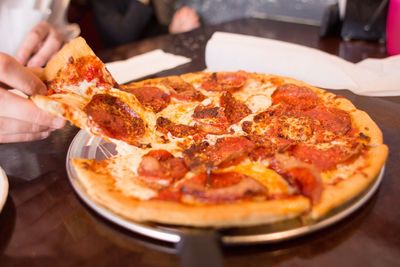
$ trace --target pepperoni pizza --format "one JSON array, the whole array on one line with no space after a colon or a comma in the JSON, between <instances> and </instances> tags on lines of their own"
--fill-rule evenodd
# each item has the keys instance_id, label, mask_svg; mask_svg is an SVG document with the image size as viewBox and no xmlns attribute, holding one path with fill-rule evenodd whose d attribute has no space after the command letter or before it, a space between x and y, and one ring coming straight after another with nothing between
<instances>
[{"instance_id":1,"label":"pepperoni pizza","mask_svg":"<svg viewBox=\"0 0 400 267\"><path fill-rule=\"evenodd\" d=\"M33 100L39 107L64 117L94 135L98 135L116 144L118 155L105 160L73 159L72 163L83 186L92 199L117 214L133 220L202 227L225 227L254 225L274 222L301 216L318 219L361 193L377 176L387 157L387 147L383 143L381 131L366 113L357 109L347 99L290 78L245 72L200 72L146 80L125 85L118 85L101 62L87 46L83 39L78 38L65 46L51 61L46 69L49 92L48 96L34 96Z\"/></svg>"}]
</instances>

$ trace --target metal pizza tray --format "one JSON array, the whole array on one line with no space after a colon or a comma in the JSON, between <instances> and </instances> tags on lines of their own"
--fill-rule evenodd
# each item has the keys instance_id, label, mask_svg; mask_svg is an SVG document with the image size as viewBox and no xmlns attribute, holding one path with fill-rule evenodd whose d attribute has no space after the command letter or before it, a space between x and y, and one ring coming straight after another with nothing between
<instances>
[{"instance_id":1,"label":"metal pizza tray","mask_svg":"<svg viewBox=\"0 0 400 267\"><path fill-rule=\"evenodd\" d=\"M172 243L179 243L182 238L182 234L199 231L198 229L176 226L177 227L150 223L140 223L129 220L109 210L90 199L81 185L78 180L75 172L70 162L72 158L106 159L116 153L113 144L109 143L98 137L90 136L86 131L81 130L73 140L69 148L67 155L66 165L69 178L74 189L81 199L91 208L96 212L110 221L139 234L159 240ZM276 223L252 227L232 228L218 231L218 237L223 244L229 246L238 245L279 242L308 234L327 227L343 219L353 213L367 202L377 190L382 180L384 169L382 169L377 178L364 192L344 205L332 211L326 216L319 220L315 221L305 221L300 218Z\"/></svg>"},{"instance_id":2,"label":"metal pizza tray","mask_svg":"<svg viewBox=\"0 0 400 267\"><path fill-rule=\"evenodd\" d=\"M251 227L239 227L220 230L210 229L199 229L187 227L165 225L153 223L142 223L129 220L111 211L94 201L89 197L77 178L76 173L71 164L71 158L106 159L116 154L115 146L98 137L93 137L82 129L74 138L67 153L66 166L70 181L78 196L95 212L106 219L132 232L151 239L165 242L174 246L181 259L181 265L194 267L207 266L223 267L221 244L225 246L233 246L255 244L268 244L280 242L309 234L338 222L350 215L366 203L376 192L382 180L384 169L381 170L377 178L364 192L344 205L332 211L328 215L317 221L305 221L300 218L293 219L275 223Z\"/></svg>"}]
</instances>

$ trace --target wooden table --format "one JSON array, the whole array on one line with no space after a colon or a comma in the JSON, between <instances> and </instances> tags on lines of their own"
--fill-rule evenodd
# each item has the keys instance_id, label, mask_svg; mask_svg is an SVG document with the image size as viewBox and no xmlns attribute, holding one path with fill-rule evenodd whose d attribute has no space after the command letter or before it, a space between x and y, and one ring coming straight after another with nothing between
<instances>
[{"instance_id":1,"label":"wooden table","mask_svg":"<svg viewBox=\"0 0 400 267\"><path fill-rule=\"evenodd\" d=\"M175 255L173 247L155 242L122 229L102 219L83 204L75 194L68 180L65 167L66 153L72 139L78 130L70 125L55 132L46 140L28 143L0 145L0 165L7 170L10 182L10 194L0 217L0 266L179 266L179 257ZM400 178L400 150L399 146L400 122L400 97L378 98L358 96L346 91L337 92L346 96L359 108L367 111L383 130L385 143L389 145L390 151L383 182L378 192L363 208L340 223L311 235L275 245L246 246L231 248L223 248L224 262L227 266L331 266L400 266ZM157 37L100 53L100 57L106 61L121 59L158 48L162 48L166 51L191 57L194 61L176 69L163 72L156 76L184 73L188 71L195 71L204 69L204 47L211 34L217 30L242 33L288 41L323 50L355 62L367 57L385 57L385 47L376 43L354 42L345 42L336 37L320 39L316 27L264 20L248 19L200 29L190 33Z\"/></svg>"}]
</instances>

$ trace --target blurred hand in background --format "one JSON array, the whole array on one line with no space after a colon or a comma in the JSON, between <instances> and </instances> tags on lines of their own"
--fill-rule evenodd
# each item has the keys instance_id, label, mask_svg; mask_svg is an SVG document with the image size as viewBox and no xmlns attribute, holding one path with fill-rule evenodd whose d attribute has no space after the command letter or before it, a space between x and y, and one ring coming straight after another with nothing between
<instances>
[{"instance_id":1,"label":"blurred hand in background","mask_svg":"<svg viewBox=\"0 0 400 267\"><path fill-rule=\"evenodd\" d=\"M16 57L19 62L23 65L30 67L39 67L44 66L54 53L58 51L63 43L63 37L61 33L53 26L46 21L42 21L35 26L26 36L22 42L17 52Z\"/></svg>"},{"instance_id":2,"label":"blurred hand in background","mask_svg":"<svg viewBox=\"0 0 400 267\"><path fill-rule=\"evenodd\" d=\"M190 7L184 6L176 11L173 16L171 22L169 26L169 32L172 33L180 33L190 31L195 29L201 26L200 19L196 11Z\"/></svg>"}]
</instances>

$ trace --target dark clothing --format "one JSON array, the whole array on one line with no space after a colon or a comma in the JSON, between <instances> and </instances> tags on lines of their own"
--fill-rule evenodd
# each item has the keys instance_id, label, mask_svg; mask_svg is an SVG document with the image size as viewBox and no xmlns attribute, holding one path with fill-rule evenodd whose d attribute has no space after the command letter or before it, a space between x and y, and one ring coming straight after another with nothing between
<instances>
[{"instance_id":1,"label":"dark clothing","mask_svg":"<svg viewBox=\"0 0 400 267\"><path fill-rule=\"evenodd\" d=\"M105 47L111 47L131 42L141 38L152 17L152 7L133 0L92 0L92 4L93 8L96 26L103 43Z\"/></svg>"}]
</instances>

